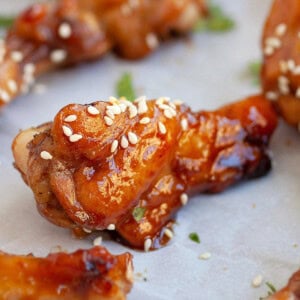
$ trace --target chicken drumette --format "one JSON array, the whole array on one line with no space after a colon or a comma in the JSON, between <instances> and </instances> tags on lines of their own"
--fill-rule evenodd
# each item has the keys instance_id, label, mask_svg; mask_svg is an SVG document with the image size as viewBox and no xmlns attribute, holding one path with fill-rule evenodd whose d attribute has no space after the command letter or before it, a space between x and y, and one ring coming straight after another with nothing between
<instances>
[{"instance_id":1,"label":"chicken drumette","mask_svg":"<svg viewBox=\"0 0 300 300\"><path fill-rule=\"evenodd\" d=\"M126 294L131 290L133 278L132 258L129 253L116 256L111 255L104 247L95 247L89 250L79 250L70 254L64 252L49 255L45 258L38 258L31 255L25 256L10 255L0 251L0 298L3 300L20 299L33 299L37 300L48 299L81 300L122 300L126 299Z\"/></svg>"},{"instance_id":2,"label":"chicken drumette","mask_svg":"<svg viewBox=\"0 0 300 300\"><path fill-rule=\"evenodd\" d=\"M46 3L34 4L19 16L8 33L4 41L0 41L0 106L10 101L19 94L27 91L36 76L51 69L84 61L91 60L101 57L109 51L113 50L123 57L130 59L137 59L146 56L158 46L159 42L175 34L184 34L191 30L199 18L204 15L205 7L204 0L71 0L58 0Z\"/></svg>"},{"instance_id":3,"label":"chicken drumette","mask_svg":"<svg viewBox=\"0 0 300 300\"><path fill-rule=\"evenodd\" d=\"M262 176L270 170L271 164L267 150L267 145L277 123L277 118L270 103L261 96L256 96L237 103L226 106L214 112L193 112L185 105L162 98L146 102L144 96L132 103L126 100L111 98L109 102L96 102L89 105L72 104L65 107L58 113L53 122L23 131L14 140L13 147L15 165L34 193L40 213L53 223L76 230L116 230L123 239L133 247L148 249L157 248L172 236L171 226L172 218L178 209L187 203L189 194L197 192L219 192L241 179Z\"/></svg>"}]
</instances>

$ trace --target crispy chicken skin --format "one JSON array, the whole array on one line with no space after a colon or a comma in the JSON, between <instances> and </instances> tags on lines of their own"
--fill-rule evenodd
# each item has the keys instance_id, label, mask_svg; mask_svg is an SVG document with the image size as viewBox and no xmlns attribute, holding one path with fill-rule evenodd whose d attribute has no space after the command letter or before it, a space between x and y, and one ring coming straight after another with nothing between
<instances>
[{"instance_id":1,"label":"crispy chicken skin","mask_svg":"<svg viewBox=\"0 0 300 300\"><path fill-rule=\"evenodd\" d=\"M299 49L300 45L299 33L300 25L300 2L297 0L274 0L271 10L265 24L263 35L262 44L264 56L264 62L262 70L262 82L264 93L269 100L274 100L279 111L286 121L293 126L299 126L300 120L300 53Z\"/></svg>"},{"instance_id":2,"label":"crispy chicken skin","mask_svg":"<svg viewBox=\"0 0 300 300\"><path fill-rule=\"evenodd\" d=\"M286 287L276 293L267 299L270 300L299 300L300 298L300 270L299 270L291 277Z\"/></svg>"},{"instance_id":3,"label":"crispy chicken skin","mask_svg":"<svg viewBox=\"0 0 300 300\"><path fill-rule=\"evenodd\" d=\"M0 106L9 102L20 93L26 93L37 75L57 67L100 58L110 50L116 51L120 56L130 59L138 59L144 57L156 49L160 42L174 34L184 34L191 30L196 22L205 13L205 0L72 0L58 0L50 2L33 5L19 15L12 27L8 32L6 39L0 43Z\"/></svg>"},{"instance_id":4,"label":"crispy chicken skin","mask_svg":"<svg viewBox=\"0 0 300 300\"><path fill-rule=\"evenodd\" d=\"M51 254L44 258L38 258L31 255L25 256L10 255L0 251L0 298L3 300L28 300L32 299L36 300L49 299L80 300L106 300L110 299L119 300L126 299L126 295L130 290L132 286L132 256L128 253L116 256L111 255L104 247L95 247L89 250L79 250L70 254L61 252L59 253Z\"/></svg>"},{"instance_id":5,"label":"crispy chicken skin","mask_svg":"<svg viewBox=\"0 0 300 300\"><path fill-rule=\"evenodd\" d=\"M125 242L136 248L158 248L172 237L171 222L174 215L188 200L187 193L212 192L219 192L241 179L263 176L271 169L271 163L266 149L270 138L277 125L277 118L270 103L261 96L255 96L240 102L228 105L213 112L193 112L185 105L162 98L146 102L142 96L133 103L120 99L111 98L109 102L96 102L89 105L70 104L62 109L56 116L53 122L23 131L15 138L12 147L15 159L15 165L34 193L39 212L53 223L76 230L80 228L91 230L115 229ZM141 209L145 213L138 218L132 216Z\"/></svg>"}]
</instances>

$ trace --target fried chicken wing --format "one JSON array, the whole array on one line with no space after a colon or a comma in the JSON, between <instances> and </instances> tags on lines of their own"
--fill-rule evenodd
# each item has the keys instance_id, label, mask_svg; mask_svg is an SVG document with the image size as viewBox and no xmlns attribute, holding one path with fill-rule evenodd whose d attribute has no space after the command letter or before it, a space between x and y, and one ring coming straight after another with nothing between
<instances>
[{"instance_id":1,"label":"fried chicken wing","mask_svg":"<svg viewBox=\"0 0 300 300\"><path fill-rule=\"evenodd\" d=\"M54 68L99 58L112 49L123 57L130 59L136 59L144 57L156 49L160 42L175 33L182 34L191 30L196 22L205 12L205 0L112 0L60 0L38 4L34 4L19 16L8 33L5 41L0 41L0 106L9 102L20 93L26 93L34 81L35 77Z\"/></svg>"},{"instance_id":2,"label":"fried chicken wing","mask_svg":"<svg viewBox=\"0 0 300 300\"><path fill-rule=\"evenodd\" d=\"M276 293L267 299L270 300L299 300L300 298L300 271L298 271L291 277L286 287Z\"/></svg>"},{"instance_id":3,"label":"fried chicken wing","mask_svg":"<svg viewBox=\"0 0 300 300\"><path fill-rule=\"evenodd\" d=\"M46 258L38 258L31 255L25 256L10 255L0 251L0 298L3 300L53 299L76 300L105 300L112 299L117 300L126 299L126 295L130 290L132 286L132 256L128 253L116 256L111 255L104 247L95 247L89 250L79 250L70 254L62 252L48 255Z\"/></svg>"},{"instance_id":4,"label":"fried chicken wing","mask_svg":"<svg viewBox=\"0 0 300 300\"><path fill-rule=\"evenodd\" d=\"M174 215L188 200L188 194L203 192L219 192L241 179L262 176L270 170L271 164L267 151L268 142L277 124L277 118L270 103L261 96L255 96L240 102L226 106L214 112L193 112L185 105L164 98L148 101L143 96L132 103L126 100L111 98L109 102L97 102L87 105L70 104L62 109L56 116L53 122L21 132L15 139L12 147L15 159L15 165L34 193L39 212L53 223L76 230L80 228L87 230L116 230L124 241L137 248L158 248L172 237L171 223Z\"/></svg>"},{"instance_id":5,"label":"fried chicken wing","mask_svg":"<svg viewBox=\"0 0 300 300\"><path fill-rule=\"evenodd\" d=\"M266 21L264 30L262 43L264 56L264 62L262 70L262 83L265 95L269 100L274 100L279 111L286 121L293 126L299 126L300 120L300 47L299 31L300 29L300 2L297 0L274 0L270 13Z\"/></svg>"}]
</instances>

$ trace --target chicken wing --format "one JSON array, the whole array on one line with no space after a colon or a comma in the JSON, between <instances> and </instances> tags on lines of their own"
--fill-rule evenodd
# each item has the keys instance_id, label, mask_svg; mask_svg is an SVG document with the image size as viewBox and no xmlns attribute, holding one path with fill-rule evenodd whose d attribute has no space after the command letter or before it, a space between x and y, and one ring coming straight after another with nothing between
<instances>
[{"instance_id":1,"label":"chicken wing","mask_svg":"<svg viewBox=\"0 0 300 300\"><path fill-rule=\"evenodd\" d=\"M219 192L241 179L262 176L270 170L271 164L267 150L269 140L277 124L277 118L270 103L261 96L255 96L240 102L226 106L214 112L192 112L186 105L163 98L147 102L143 96L132 103L126 100L111 98L109 102L97 102L87 105L70 104L62 109L56 116L53 122L21 132L15 139L12 147L15 159L15 165L34 193L40 213L53 223L76 230L80 228L87 230L116 230L125 242L136 248L158 248L172 237L171 223L174 215L188 200L188 195L197 192Z\"/></svg>"},{"instance_id":2,"label":"chicken wing","mask_svg":"<svg viewBox=\"0 0 300 300\"><path fill-rule=\"evenodd\" d=\"M49 255L45 258L38 258L31 255L25 256L10 255L0 251L0 298L4 300L19 299L17 300L33 299L37 300L42 299L89 300L105 300L112 299L117 300L126 299L126 295L130 290L132 286L132 256L128 253L116 256L111 255L104 247L95 247L89 250L79 250L73 253L69 254L63 252Z\"/></svg>"},{"instance_id":3,"label":"chicken wing","mask_svg":"<svg viewBox=\"0 0 300 300\"><path fill-rule=\"evenodd\" d=\"M19 16L8 33L5 41L0 41L0 106L9 102L20 93L26 93L38 75L57 67L69 65L102 57L108 51L113 50L123 57L130 59L136 59L144 57L156 49L160 42L175 33L180 34L186 33L192 29L195 23L205 13L205 0L100 0L61 0L38 4L34 4Z\"/></svg>"},{"instance_id":4,"label":"chicken wing","mask_svg":"<svg viewBox=\"0 0 300 300\"><path fill-rule=\"evenodd\" d=\"M294 274L290 279L287 286L270 297L269 296L268 300L299 300L300 298L300 270Z\"/></svg>"},{"instance_id":5,"label":"chicken wing","mask_svg":"<svg viewBox=\"0 0 300 300\"><path fill-rule=\"evenodd\" d=\"M299 36L300 24L300 2L297 0L274 0L270 13L266 21L263 36L262 44L264 56L264 62L262 70L262 83L265 95L269 100L274 100L279 111L286 121L293 126L299 126L300 120L300 42Z\"/></svg>"}]
</instances>

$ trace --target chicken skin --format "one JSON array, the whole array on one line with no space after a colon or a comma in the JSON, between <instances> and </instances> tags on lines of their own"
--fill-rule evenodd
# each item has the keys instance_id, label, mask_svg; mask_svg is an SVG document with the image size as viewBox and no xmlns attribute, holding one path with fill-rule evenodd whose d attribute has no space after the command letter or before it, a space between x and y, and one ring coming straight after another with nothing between
<instances>
[{"instance_id":1,"label":"chicken skin","mask_svg":"<svg viewBox=\"0 0 300 300\"><path fill-rule=\"evenodd\" d=\"M178 210L188 202L188 194L203 192L219 192L242 179L262 176L270 170L271 164L267 149L270 138L277 125L277 118L271 104L261 96L254 96L243 101L225 106L213 112L192 112L189 107L177 101L171 102L168 98L146 101L144 96L132 103L124 99L110 98L109 102L100 101L87 105L70 104L62 109L56 116L53 122L20 132L14 141L12 147L15 159L15 166L21 173L24 180L33 191L39 212L50 221L60 226L71 228L77 232L81 229L87 230L115 230L124 242L133 247L147 250L157 248L168 241L173 235L171 227L174 215Z\"/></svg>"},{"instance_id":2,"label":"chicken skin","mask_svg":"<svg viewBox=\"0 0 300 300\"><path fill-rule=\"evenodd\" d=\"M269 100L274 100L277 107L280 113L289 124L300 127L300 62L300 41L299 37L300 25L300 2L297 0L274 0L271 10L265 24L262 43L264 56L264 62L262 70L262 82L264 93Z\"/></svg>"},{"instance_id":3,"label":"chicken skin","mask_svg":"<svg viewBox=\"0 0 300 300\"><path fill-rule=\"evenodd\" d=\"M189 32L198 20L205 12L205 0L84 0L60 0L38 4L34 4L22 13L18 17L9 31L4 41L0 41L0 106L4 105L21 93L26 93L30 87L34 83L35 77L54 68L96 59L101 57L111 50L115 51L121 56L128 59L137 59L145 57L157 48L160 42L175 34L183 34Z\"/></svg>"},{"instance_id":4,"label":"chicken skin","mask_svg":"<svg viewBox=\"0 0 300 300\"><path fill-rule=\"evenodd\" d=\"M38 300L46 299L83 300L106 300L111 299L118 300L122 300L126 299L126 295L130 290L132 286L132 256L128 253L116 256L111 255L104 247L95 247L89 250L79 250L70 254L62 252L48 255L46 258L38 258L31 255L25 256L10 255L0 251L0 298L3 300L27 300L31 299Z\"/></svg>"}]
</instances>

